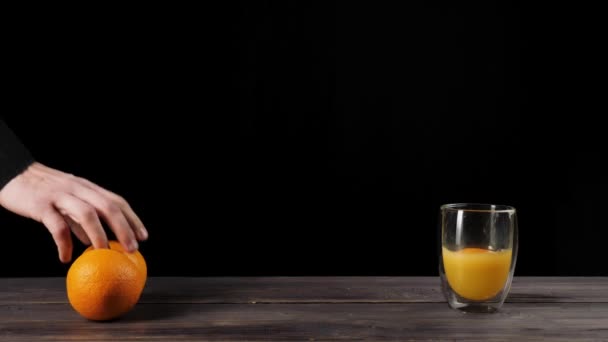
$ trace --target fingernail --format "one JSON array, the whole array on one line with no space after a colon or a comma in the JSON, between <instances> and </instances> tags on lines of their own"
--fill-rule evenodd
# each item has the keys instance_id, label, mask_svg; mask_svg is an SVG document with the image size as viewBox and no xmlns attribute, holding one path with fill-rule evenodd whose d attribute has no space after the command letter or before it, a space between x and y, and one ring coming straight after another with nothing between
<instances>
[{"instance_id":1,"label":"fingernail","mask_svg":"<svg viewBox=\"0 0 608 342\"><path fill-rule=\"evenodd\" d=\"M138 249L138 245L137 240L136 242L135 240L131 242L129 250L132 252L136 251Z\"/></svg>"}]
</instances>

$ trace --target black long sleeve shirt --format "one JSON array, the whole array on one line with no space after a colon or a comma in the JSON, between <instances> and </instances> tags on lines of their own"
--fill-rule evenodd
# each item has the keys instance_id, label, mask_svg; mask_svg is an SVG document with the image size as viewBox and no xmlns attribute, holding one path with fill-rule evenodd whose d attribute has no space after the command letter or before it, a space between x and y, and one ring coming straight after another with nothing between
<instances>
[{"instance_id":1,"label":"black long sleeve shirt","mask_svg":"<svg viewBox=\"0 0 608 342\"><path fill-rule=\"evenodd\" d=\"M25 170L34 160L31 154L28 150L15 134L9 128L4 121L0 119L0 190L13 178Z\"/></svg>"}]
</instances>

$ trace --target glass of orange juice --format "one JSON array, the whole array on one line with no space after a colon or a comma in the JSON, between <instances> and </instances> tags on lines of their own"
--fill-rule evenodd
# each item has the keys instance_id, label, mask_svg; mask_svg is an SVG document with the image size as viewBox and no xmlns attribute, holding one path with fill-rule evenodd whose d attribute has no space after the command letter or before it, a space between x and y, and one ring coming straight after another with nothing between
<instances>
[{"instance_id":1,"label":"glass of orange juice","mask_svg":"<svg viewBox=\"0 0 608 342\"><path fill-rule=\"evenodd\" d=\"M494 312L501 308L509 292L517 258L518 236L516 209L505 205L461 203L443 205L440 209L440 223L441 243L439 263L439 271L441 280L442 290L451 308L467 312Z\"/></svg>"}]
</instances>

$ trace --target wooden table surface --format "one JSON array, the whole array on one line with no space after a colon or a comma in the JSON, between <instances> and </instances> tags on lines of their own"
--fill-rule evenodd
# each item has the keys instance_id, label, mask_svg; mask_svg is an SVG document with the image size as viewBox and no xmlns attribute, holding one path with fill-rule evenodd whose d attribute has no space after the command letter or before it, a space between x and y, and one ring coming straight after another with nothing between
<instances>
[{"instance_id":1,"label":"wooden table surface","mask_svg":"<svg viewBox=\"0 0 608 342\"><path fill-rule=\"evenodd\" d=\"M174 278L150 278L139 304L125 318L109 323L90 322L80 317L67 303L64 278L34 278L0 279L0 341L212 341L253 340L261 341L290 340L310 341L345 340L502 341L548 340L563 341L608 341L608 278L515 278L508 301L500 312L493 314L465 314L449 309L440 291L437 277L276 277L254 278Z\"/></svg>"}]
</instances>

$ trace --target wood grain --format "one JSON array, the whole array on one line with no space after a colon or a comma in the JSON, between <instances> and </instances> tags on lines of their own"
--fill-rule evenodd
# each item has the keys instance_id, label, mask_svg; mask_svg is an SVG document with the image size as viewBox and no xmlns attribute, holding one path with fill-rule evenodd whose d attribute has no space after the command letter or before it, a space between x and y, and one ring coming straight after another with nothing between
<instances>
[{"instance_id":1,"label":"wood grain","mask_svg":"<svg viewBox=\"0 0 608 342\"><path fill-rule=\"evenodd\" d=\"M608 341L608 278L516 278L507 304L496 314L464 314L449 309L438 289L438 278L410 277L281 277L246 278L224 278L151 278L140 302L133 311L120 320L107 323L90 322L77 315L66 301L64 279L48 278L0 279L0 341L280 341L363 340L436 341Z\"/></svg>"},{"instance_id":2,"label":"wood grain","mask_svg":"<svg viewBox=\"0 0 608 342\"><path fill-rule=\"evenodd\" d=\"M0 339L15 341L99 341L122 340L170 341L213 340L348 340L443 340L464 339L468 341L519 341L528 339L570 341L584 339L601 341L608 337L608 304L572 303L565 307L561 304L539 304L532 306L520 303L507 305L502 312L490 315L478 314L463 314L448 309L445 304L435 303L385 304L301 304L142 304L122 320L109 323L94 323L82 319L65 304L32 304L5 306L0 310Z\"/></svg>"},{"instance_id":3,"label":"wood grain","mask_svg":"<svg viewBox=\"0 0 608 342\"><path fill-rule=\"evenodd\" d=\"M242 277L200 278L173 277L150 278L141 299L142 303L278 303L424 303L432 302L441 303L445 301L440 291L438 278L431 277ZM515 279L507 301L514 303L567 303L571 302L608 303L608 277L526 277ZM0 280L0 304L43 303L66 303L65 278L8 278Z\"/></svg>"}]
</instances>

